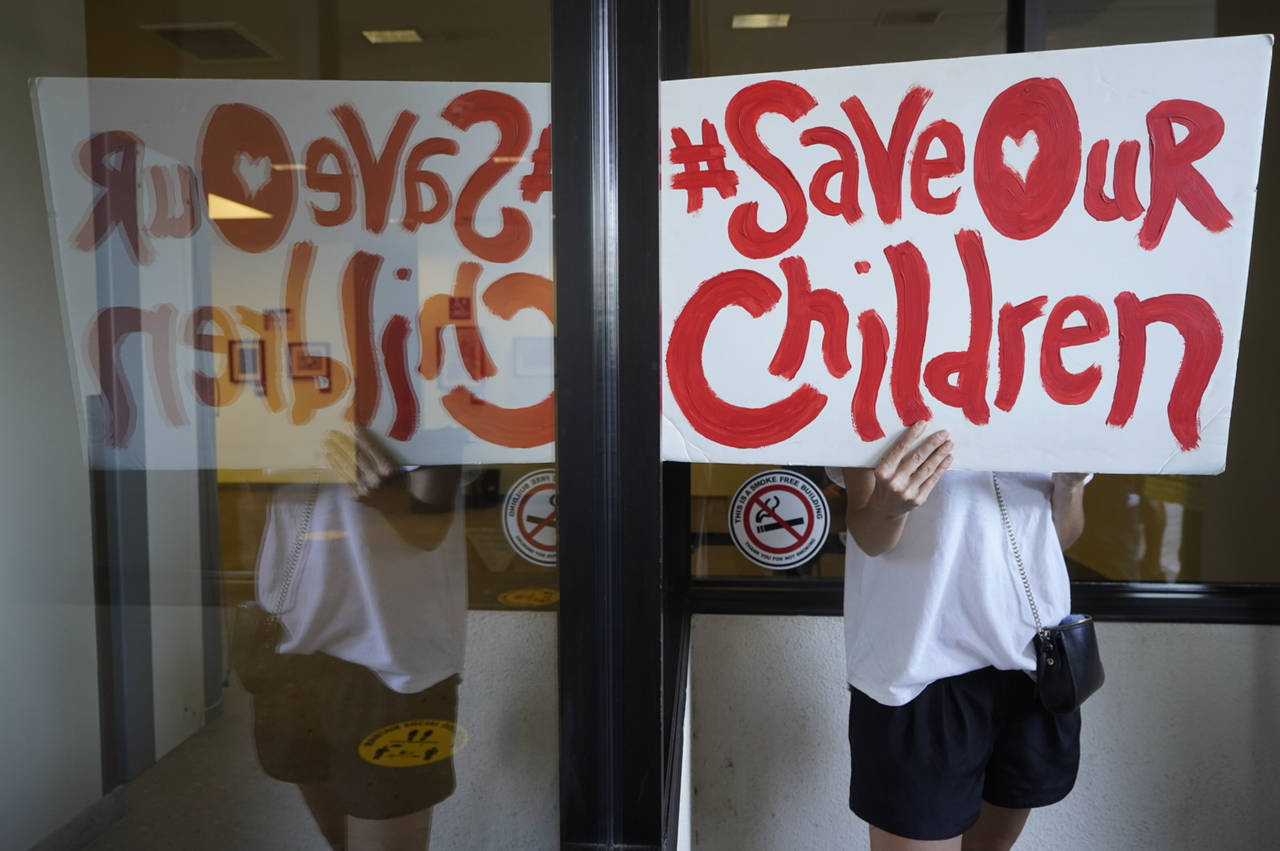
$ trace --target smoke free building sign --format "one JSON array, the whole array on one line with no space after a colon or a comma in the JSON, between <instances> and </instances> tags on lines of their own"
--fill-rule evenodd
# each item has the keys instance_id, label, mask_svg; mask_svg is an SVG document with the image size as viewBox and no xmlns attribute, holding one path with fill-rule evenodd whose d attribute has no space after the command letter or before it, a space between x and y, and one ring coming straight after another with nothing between
<instances>
[{"instance_id":1,"label":"smoke free building sign","mask_svg":"<svg viewBox=\"0 0 1280 851\"><path fill-rule=\"evenodd\" d=\"M664 349L663 456L670 460L866 465L905 425L923 419L953 432L959 468L1217 473L1224 465L1249 255L1272 38L1245 37L669 82L663 86L662 294Z\"/></svg>"}]
</instances>

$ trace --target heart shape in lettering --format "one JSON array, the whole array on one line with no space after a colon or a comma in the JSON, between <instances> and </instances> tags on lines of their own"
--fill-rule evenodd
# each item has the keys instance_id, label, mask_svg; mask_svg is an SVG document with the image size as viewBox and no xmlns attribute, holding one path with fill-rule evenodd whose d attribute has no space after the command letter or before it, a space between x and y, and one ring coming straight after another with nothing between
<instances>
[{"instance_id":1,"label":"heart shape in lettering","mask_svg":"<svg viewBox=\"0 0 1280 851\"><path fill-rule=\"evenodd\" d=\"M237 180L245 192L245 199L253 199L272 177L272 164L269 156L263 156L255 158L244 152L238 152L234 164L234 172Z\"/></svg>"},{"instance_id":2,"label":"heart shape in lettering","mask_svg":"<svg viewBox=\"0 0 1280 851\"><path fill-rule=\"evenodd\" d=\"M1017 174L1021 180L1025 183L1029 169L1038 154L1039 148L1038 137L1034 130L1029 130L1020 138L1005 137L1002 142L1002 153L1005 165Z\"/></svg>"}]
</instances>

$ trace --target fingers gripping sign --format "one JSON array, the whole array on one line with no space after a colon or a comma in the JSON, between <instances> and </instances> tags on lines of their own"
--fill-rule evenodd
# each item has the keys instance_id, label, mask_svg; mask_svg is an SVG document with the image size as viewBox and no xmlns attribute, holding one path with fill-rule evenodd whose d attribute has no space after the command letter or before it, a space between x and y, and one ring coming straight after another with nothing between
<instances>
[{"instance_id":1,"label":"fingers gripping sign","mask_svg":"<svg viewBox=\"0 0 1280 851\"><path fill-rule=\"evenodd\" d=\"M342 479L347 482L356 498L363 498L378 487L397 470L388 453L366 429L358 427L353 435L332 431L328 432L323 449L327 461L333 471Z\"/></svg>"},{"instance_id":2,"label":"fingers gripping sign","mask_svg":"<svg viewBox=\"0 0 1280 851\"><path fill-rule=\"evenodd\" d=\"M900 516L923 504L951 462L954 445L945 428L920 441L926 425L922 420L907 429L891 446L874 469L875 482L869 503L877 511L891 517Z\"/></svg>"},{"instance_id":3,"label":"fingers gripping sign","mask_svg":"<svg viewBox=\"0 0 1280 851\"><path fill-rule=\"evenodd\" d=\"M874 468L846 471L846 482L850 488L847 515L848 528L858 546L870 557L880 555L897 545L910 512L924 503L952 462L954 445L947 431L940 430L922 439L926 423L922 421L913 425L895 440Z\"/></svg>"}]
</instances>

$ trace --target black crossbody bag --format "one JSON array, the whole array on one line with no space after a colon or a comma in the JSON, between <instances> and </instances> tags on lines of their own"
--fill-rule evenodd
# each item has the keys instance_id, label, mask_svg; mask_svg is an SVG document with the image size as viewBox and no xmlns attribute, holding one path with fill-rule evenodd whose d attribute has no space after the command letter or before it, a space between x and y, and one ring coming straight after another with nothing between
<instances>
[{"instance_id":1,"label":"black crossbody bag","mask_svg":"<svg viewBox=\"0 0 1280 851\"><path fill-rule=\"evenodd\" d=\"M1020 577L1036 627L1034 642L1037 660L1036 681L1039 700L1049 711L1059 714L1070 714L1103 685L1105 677L1092 617L1088 615L1071 614L1056 626L1048 627L1043 626L996 474L992 472L992 483Z\"/></svg>"}]
</instances>

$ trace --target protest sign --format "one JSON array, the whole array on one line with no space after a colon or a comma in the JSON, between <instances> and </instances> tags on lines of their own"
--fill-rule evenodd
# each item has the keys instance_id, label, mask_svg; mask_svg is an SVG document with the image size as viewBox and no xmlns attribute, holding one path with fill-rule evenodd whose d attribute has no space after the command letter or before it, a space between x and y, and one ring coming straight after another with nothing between
<instances>
[{"instance_id":1,"label":"protest sign","mask_svg":"<svg viewBox=\"0 0 1280 851\"><path fill-rule=\"evenodd\" d=\"M1256 36L677 81L662 87L661 294L663 315L663 458L684 461L867 465L904 426L922 419L954 435L958 469L1218 472L1224 466L1248 264L1272 39Z\"/></svg>"},{"instance_id":2,"label":"protest sign","mask_svg":"<svg viewBox=\"0 0 1280 851\"><path fill-rule=\"evenodd\" d=\"M316 467L326 431L368 426L406 463L546 462L554 456L549 93L542 84L517 84L74 79L36 80L33 92L70 354L93 456L120 467L189 468L196 464L251 470Z\"/></svg>"}]
</instances>

